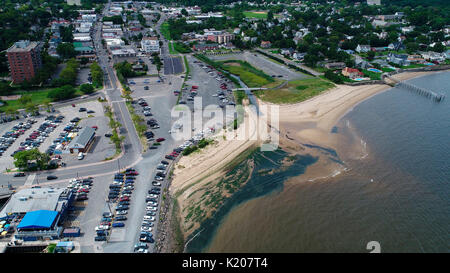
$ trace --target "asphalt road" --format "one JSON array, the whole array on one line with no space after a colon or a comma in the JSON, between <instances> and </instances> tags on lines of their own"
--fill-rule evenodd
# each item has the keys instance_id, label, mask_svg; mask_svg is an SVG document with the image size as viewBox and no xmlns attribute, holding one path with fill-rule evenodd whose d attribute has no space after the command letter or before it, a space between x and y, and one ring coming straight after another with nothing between
<instances>
[{"instance_id":1,"label":"asphalt road","mask_svg":"<svg viewBox=\"0 0 450 273\"><path fill-rule=\"evenodd\" d=\"M183 72L183 66L181 57L164 57L164 74L166 75L175 74L179 74Z\"/></svg>"}]
</instances>

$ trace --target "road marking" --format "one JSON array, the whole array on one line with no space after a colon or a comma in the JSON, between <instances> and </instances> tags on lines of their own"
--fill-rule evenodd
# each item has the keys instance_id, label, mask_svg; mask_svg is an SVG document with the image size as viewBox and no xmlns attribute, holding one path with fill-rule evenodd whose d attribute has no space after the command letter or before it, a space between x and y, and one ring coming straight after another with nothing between
<instances>
[{"instance_id":1,"label":"road marking","mask_svg":"<svg viewBox=\"0 0 450 273\"><path fill-rule=\"evenodd\" d=\"M34 180L36 176L36 174L33 174L28 176L26 181L24 185L27 186L32 185Z\"/></svg>"}]
</instances>

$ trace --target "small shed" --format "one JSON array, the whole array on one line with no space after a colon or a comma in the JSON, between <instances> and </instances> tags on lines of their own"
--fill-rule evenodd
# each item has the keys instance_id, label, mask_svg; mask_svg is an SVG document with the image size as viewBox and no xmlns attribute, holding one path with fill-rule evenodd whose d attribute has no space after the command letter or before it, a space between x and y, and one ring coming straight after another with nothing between
<instances>
[{"instance_id":1,"label":"small shed","mask_svg":"<svg viewBox=\"0 0 450 273\"><path fill-rule=\"evenodd\" d=\"M55 249L55 252L60 253L67 253L73 250L74 249L74 245L72 241L61 241L63 242L58 242Z\"/></svg>"}]
</instances>

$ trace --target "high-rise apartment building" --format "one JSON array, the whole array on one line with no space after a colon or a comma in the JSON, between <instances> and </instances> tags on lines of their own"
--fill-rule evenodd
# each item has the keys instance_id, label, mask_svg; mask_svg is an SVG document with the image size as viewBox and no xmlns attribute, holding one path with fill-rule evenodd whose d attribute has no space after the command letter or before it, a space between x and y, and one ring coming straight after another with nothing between
<instances>
[{"instance_id":1,"label":"high-rise apartment building","mask_svg":"<svg viewBox=\"0 0 450 273\"><path fill-rule=\"evenodd\" d=\"M27 40L22 40L17 42L7 50L7 54L9 65L10 70L13 83L20 83L26 80L31 80L37 73L37 71L42 65L39 43L37 42L31 42Z\"/></svg>"}]
</instances>

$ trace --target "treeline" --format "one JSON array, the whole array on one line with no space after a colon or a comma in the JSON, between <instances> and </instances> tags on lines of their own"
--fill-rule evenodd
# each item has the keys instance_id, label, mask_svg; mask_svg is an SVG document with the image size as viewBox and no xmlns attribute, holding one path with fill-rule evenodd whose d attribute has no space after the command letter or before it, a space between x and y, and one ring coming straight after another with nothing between
<instances>
[{"instance_id":1,"label":"treeline","mask_svg":"<svg viewBox=\"0 0 450 273\"><path fill-rule=\"evenodd\" d=\"M123 16L117 15L113 16L108 17L108 16L103 17L102 21L104 22L107 21L112 21L114 25L115 24L122 24L124 23L122 17Z\"/></svg>"},{"instance_id":2,"label":"treeline","mask_svg":"<svg viewBox=\"0 0 450 273\"><path fill-rule=\"evenodd\" d=\"M103 71L97 62L93 62L90 67L90 69L92 80L93 85L98 88L99 87L103 86L103 79L104 75Z\"/></svg>"},{"instance_id":3,"label":"treeline","mask_svg":"<svg viewBox=\"0 0 450 273\"><path fill-rule=\"evenodd\" d=\"M114 67L116 70L117 76L119 80L119 81L122 85L126 85L126 78L140 76L147 74L144 72L137 72L133 70L132 65L133 64L126 62L128 61L123 61L125 62L118 63L114 65Z\"/></svg>"},{"instance_id":4,"label":"treeline","mask_svg":"<svg viewBox=\"0 0 450 273\"><path fill-rule=\"evenodd\" d=\"M217 30L221 30L229 28L234 28L239 26L239 22L232 20L228 20L224 17L219 18L211 17L206 20L200 24L190 24L186 23L186 19L184 18L176 19L172 19L172 18L167 21L169 26L168 28L170 33L171 39L176 40L180 40L183 33L191 32L195 31L196 32L202 33L204 29L209 28L213 28Z\"/></svg>"}]
</instances>

